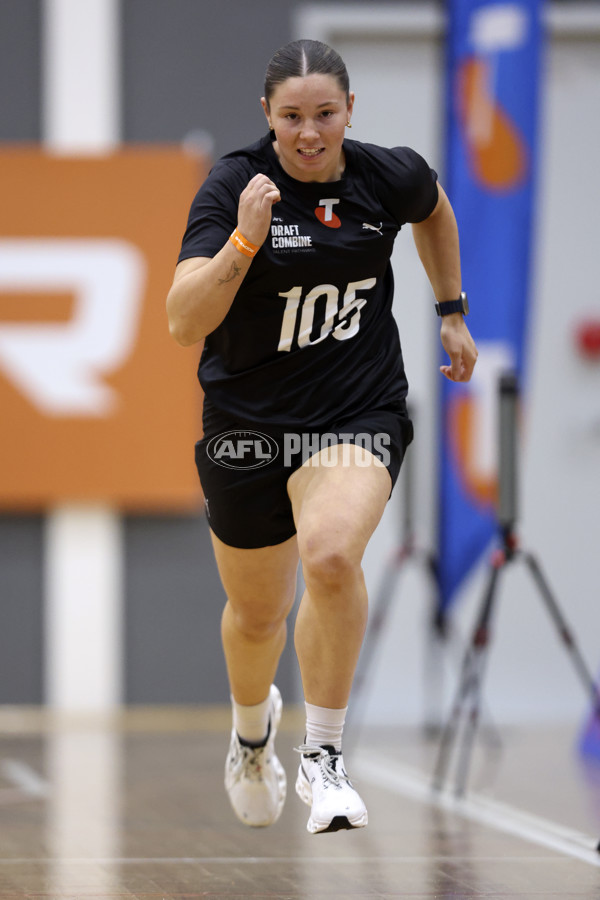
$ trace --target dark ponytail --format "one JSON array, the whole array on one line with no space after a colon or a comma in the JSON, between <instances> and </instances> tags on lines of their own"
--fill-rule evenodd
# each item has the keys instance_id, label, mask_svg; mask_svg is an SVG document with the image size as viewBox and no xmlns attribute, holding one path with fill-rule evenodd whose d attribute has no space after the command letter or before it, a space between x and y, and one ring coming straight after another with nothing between
<instances>
[{"instance_id":1,"label":"dark ponytail","mask_svg":"<svg viewBox=\"0 0 600 900\"><path fill-rule=\"evenodd\" d=\"M265 75L264 94L268 108L272 96L277 86L292 77L303 77L313 74L324 74L333 76L337 79L341 90L345 92L349 101L349 76L345 65L339 54L329 46L319 41L305 39L291 42L276 51L269 63Z\"/></svg>"}]
</instances>

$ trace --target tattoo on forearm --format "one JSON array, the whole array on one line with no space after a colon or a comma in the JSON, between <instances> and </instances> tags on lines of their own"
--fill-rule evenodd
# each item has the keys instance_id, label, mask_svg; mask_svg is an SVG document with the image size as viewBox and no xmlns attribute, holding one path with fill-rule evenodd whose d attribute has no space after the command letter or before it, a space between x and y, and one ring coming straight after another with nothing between
<instances>
[{"instance_id":1,"label":"tattoo on forearm","mask_svg":"<svg viewBox=\"0 0 600 900\"><path fill-rule=\"evenodd\" d=\"M221 285L229 282L240 275L241 269L239 265L235 262L233 262L229 271L226 277L218 279L218 284Z\"/></svg>"}]
</instances>

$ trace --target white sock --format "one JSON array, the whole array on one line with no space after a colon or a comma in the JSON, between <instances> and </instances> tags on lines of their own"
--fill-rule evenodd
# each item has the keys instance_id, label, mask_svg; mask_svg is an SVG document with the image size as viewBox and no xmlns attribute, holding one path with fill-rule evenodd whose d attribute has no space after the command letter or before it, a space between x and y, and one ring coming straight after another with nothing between
<instances>
[{"instance_id":1,"label":"white sock","mask_svg":"<svg viewBox=\"0 0 600 900\"><path fill-rule=\"evenodd\" d=\"M319 707L305 702L306 712L306 743L317 746L332 745L336 751L341 751L343 730L347 708L334 709Z\"/></svg>"},{"instance_id":2,"label":"white sock","mask_svg":"<svg viewBox=\"0 0 600 900\"><path fill-rule=\"evenodd\" d=\"M270 691L265 700L258 704L247 706L239 704L232 697L233 725L239 737L244 741L253 744L259 744L266 740L269 729L270 707Z\"/></svg>"}]
</instances>

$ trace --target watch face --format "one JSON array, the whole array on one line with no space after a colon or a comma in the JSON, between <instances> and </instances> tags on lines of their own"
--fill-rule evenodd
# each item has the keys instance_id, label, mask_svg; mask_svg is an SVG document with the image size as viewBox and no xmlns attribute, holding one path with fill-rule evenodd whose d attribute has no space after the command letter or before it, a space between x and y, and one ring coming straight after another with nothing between
<instances>
[{"instance_id":1,"label":"watch face","mask_svg":"<svg viewBox=\"0 0 600 900\"><path fill-rule=\"evenodd\" d=\"M461 292L460 299L462 301L464 314L468 314L469 312L469 307L468 298L466 292Z\"/></svg>"}]
</instances>

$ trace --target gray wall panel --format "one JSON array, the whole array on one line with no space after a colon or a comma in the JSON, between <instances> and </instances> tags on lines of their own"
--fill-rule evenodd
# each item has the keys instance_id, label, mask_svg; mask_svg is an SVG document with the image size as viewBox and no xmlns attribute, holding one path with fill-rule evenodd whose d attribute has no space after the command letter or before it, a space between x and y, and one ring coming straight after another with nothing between
<instances>
[{"instance_id":1,"label":"gray wall panel","mask_svg":"<svg viewBox=\"0 0 600 900\"><path fill-rule=\"evenodd\" d=\"M42 675L43 669L42 623L42 517L35 515L1 515L0 520L0 703L17 704L40 703L43 697ZM40 116L40 0L3 0L0 4L0 141L38 141L41 135Z\"/></svg>"},{"instance_id":2,"label":"gray wall panel","mask_svg":"<svg viewBox=\"0 0 600 900\"><path fill-rule=\"evenodd\" d=\"M1 0L0 9L0 141L38 141L41 135L40 116L40 56L40 0Z\"/></svg>"},{"instance_id":3,"label":"gray wall panel","mask_svg":"<svg viewBox=\"0 0 600 900\"><path fill-rule=\"evenodd\" d=\"M224 661L219 644L219 622L224 599L204 517L140 517L127 517L125 525L126 555L126 701L133 703L192 703L202 701L224 701L228 699Z\"/></svg>"},{"instance_id":4,"label":"gray wall panel","mask_svg":"<svg viewBox=\"0 0 600 900\"><path fill-rule=\"evenodd\" d=\"M130 703L172 703L229 702L225 664L220 642L220 620L225 598L210 544L208 525L203 515L196 517L128 517L125 524L127 569L126 582L126 701ZM278 684L285 699L295 699L292 648L287 647L278 674Z\"/></svg>"},{"instance_id":5,"label":"gray wall panel","mask_svg":"<svg viewBox=\"0 0 600 900\"><path fill-rule=\"evenodd\" d=\"M42 622L42 553L43 521L41 516L1 515L0 520L0 704L18 704L41 703L43 698L42 674L43 669Z\"/></svg>"},{"instance_id":6,"label":"gray wall panel","mask_svg":"<svg viewBox=\"0 0 600 900\"><path fill-rule=\"evenodd\" d=\"M275 49L290 40L290 14L296 4L291 0L254 0L250 3L233 0L125 0L123 8L124 138L130 141L179 141L193 129L204 129L214 136L216 155L221 155L258 137L267 129L260 104L265 66Z\"/></svg>"}]
</instances>

